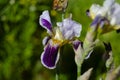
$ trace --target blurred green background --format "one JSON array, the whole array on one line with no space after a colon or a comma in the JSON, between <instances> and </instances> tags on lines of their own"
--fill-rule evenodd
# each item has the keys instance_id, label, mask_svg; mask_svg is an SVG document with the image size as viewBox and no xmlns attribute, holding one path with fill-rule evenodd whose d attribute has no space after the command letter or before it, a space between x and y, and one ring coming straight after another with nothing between
<instances>
[{"instance_id":1,"label":"blurred green background","mask_svg":"<svg viewBox=\"0 0 120 80\"><path fill-rule=\"evenodd\" d=\"M60 13L55 12L52 10L52 6L53 0L0 0L0 80L55 80L55 77L56 71L60 73L60 76L61 80L76 80L76 66L74 60L74 53L70 45L67 45L63 46L63 48L60 60L59 65L57 70L50 70L43 67L40 60L40 56L43 50L42 39L47 35L46 30L42 28L39 24L39 17L43 10L49 10L51 14L53 24L54 23L61 20L61 16L60 18ZM73 15L73 19L81 23L83 27L82 33L80 39L82 41L84 40L87 30L92 20L86 16L86 11L93 3L102 4L103 0L69 0L68 9L67 7L66 13L72 13ZM86 60L85 61L83 65L82 71L84 72L85 71L91 67L94 67L93 76L91 76L91 80L98 80L98 77L105 72L106 72L105 66L105 62L102 58L102 56L104 49L102 48L97 47L94 52L90 59ZM118 66L120 65L120 33L116 33L116 31L112 31L99 37L101 41L103 41L110 42L112 46L115 65ZM120 0L117 0L117 2L120 2Z\"/></svg>"}]
</instances>

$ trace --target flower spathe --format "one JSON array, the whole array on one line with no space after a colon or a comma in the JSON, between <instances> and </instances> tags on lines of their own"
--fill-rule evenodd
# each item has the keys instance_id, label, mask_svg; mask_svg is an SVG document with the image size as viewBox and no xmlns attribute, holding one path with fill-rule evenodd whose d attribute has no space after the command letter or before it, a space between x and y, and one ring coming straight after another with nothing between
<instances>
[{"instance_id":1,"label":"flower spathe","mask_svg":"<svg viewBox=\"0 0 120 80\"><path fill-rule=\"evenodd\" d=\"M77 49L76 48L76 46L80 45L81 44L72 43L75 39L76 41L75 37L79 37L81 32L82 28L81 24L80 24L77 22L71 19L71 17L69 18L64 19L62 22L57 22L57 27L54 27L53 29L52 25L48 10L44 10L46 11L43 11L42 15L40 15L40 17L39 22L42 27L46 29L49 35L50 36L45 37L43 40L44 50L42 54L41 55L41 61L44 67L45 66L47 68L52 69L56 68L56 65L59 59L60 51L60 47L66 43L71 43L73 44L73 48Z\"/></svg>"}]
</instances>

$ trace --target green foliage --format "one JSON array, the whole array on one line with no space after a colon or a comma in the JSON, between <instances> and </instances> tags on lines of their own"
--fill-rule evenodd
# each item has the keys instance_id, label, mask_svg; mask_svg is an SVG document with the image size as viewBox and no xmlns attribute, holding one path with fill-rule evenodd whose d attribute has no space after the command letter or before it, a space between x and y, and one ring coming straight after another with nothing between
<instances>
[{"instance_id":1,"label":"green foliage","mask_svg":"<svg viewBox=\"0 0 120 80\"><path fill-rule=\"evenodd\" d=\"M32 0L1 0L0 3L0 42L0 80L30 80L30 79L32 80L39 72L41 68L40 69L41 64L39 59L39 57L43 49L42 44L42 39L41 35L42 31L39 25L39 16L42 10L43 11L45 9L49 9L48 2L44 0L45 1L36 0L30 1ZM33 68L37 68L38 71L36 73L36 71L34 72L35 69ZM39 67L35 67L39 65ZM40 5L43 4L44 2L44 5ZM38 62L39 60L39 63L36 62ZM36 75L34 75L35 73Z\"/></svg>"}]
</instances>

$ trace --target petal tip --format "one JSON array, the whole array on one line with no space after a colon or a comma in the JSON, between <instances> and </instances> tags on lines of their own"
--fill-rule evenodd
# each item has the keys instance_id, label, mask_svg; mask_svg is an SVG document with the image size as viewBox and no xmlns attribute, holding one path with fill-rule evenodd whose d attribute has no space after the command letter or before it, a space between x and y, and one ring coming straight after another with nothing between
<instances>
[{"instance_id":1,"label":"petal tip","mask_svg":"<svg viewBox=\"0 0 120 80\"><path fill-rule=\"evenodd\" d=\"M40 15L39 22L39 23L41 26L49 31L52 31L52 25L49 14L48 10L47 10L43 11L44 12Z\"/></svg>"},{"instance_id":2,"label":"petal tip","mask_svg":"<svg viewBox=\"0 0 120 80\"><path fill-rule=\"evenodd\" d=\"M46 65L43 59L43 57L44 53L42 53L40 58L41 60L42 65L47 68L50 69L55 69L56 67L56 65L52 66L48 66L47 63Z\"/></svg>"}]
</instances>

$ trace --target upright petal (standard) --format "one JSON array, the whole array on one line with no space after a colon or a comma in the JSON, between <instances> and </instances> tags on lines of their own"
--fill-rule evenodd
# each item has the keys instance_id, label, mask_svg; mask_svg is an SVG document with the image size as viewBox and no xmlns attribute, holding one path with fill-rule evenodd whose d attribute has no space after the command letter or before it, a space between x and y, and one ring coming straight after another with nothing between
<instances>
[{"instance_id":1,"label":"upright petal (standard)","mask_svg":"<svg viewBox=\"0 0 120 80\"><path fill-rule=\"evenodd\" d=\"M49 33L52 32L52 25L49 14L48 10L45 10L42 14L41 16L40 14L39 22L42 27L46 29L47 29L47 30Z\"/></svg>"}]
</instances>

